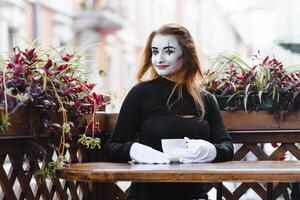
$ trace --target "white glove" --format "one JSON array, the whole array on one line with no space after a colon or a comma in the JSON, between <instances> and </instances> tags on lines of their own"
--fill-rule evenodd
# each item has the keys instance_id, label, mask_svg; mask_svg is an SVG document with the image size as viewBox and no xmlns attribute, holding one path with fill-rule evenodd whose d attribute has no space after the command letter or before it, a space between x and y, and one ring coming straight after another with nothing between
<instances>
[{"instance_id":1,"label":"white glove","mask_svg":"<svg viewBox=\"0 0 300 200\"><path fill-rule=\"evenodd\" d=\"M131 158L134 162L151 164L156 163L161 164L166 163L170 163L170 161L165 154L150 147L136 142L131 146L130 151L130 156Z\"/></svg>"},{"instance_id":2,"label":"white glove","mask_svg":"<svg viewBox=\"0 0 300 200\"><path fill-rule=\"evenodd\" d=\"M179 156L179 161L183 163L201 163L210 162L214 160L216 156L217 152L215 146L211 143L207 141L200 139L190 139L186 137L185 138L187 141L187 148L176 148L177 155Z\"/></svg>"}]
</instances>

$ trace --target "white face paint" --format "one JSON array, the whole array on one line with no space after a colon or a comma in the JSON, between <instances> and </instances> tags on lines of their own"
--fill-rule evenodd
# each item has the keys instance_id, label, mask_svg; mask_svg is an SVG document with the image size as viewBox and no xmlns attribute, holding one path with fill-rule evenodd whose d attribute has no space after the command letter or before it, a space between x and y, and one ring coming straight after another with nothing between
<instances>
[{"instance_id":1,"label":"white face paint","mask_svg":"<svg viewBox=\"0 0 300 200\"><path fill-rule=\"evenodd\" d=\"M172 35L164 35L158 34L153 38L151 50L152 50L152 64L156 72L161 76L169 77L176 72L181 69L183 63L182 54L182 49L179 44L176 38Z\"/></svg>"}]
</instances>

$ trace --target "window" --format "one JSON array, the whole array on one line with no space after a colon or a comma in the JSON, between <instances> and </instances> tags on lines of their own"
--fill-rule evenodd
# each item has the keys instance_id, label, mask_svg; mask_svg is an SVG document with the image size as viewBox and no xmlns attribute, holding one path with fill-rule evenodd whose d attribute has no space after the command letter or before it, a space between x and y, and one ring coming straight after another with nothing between
<instances>
[{"instance_id":1,"label":"window","mask_svg":"<svg viewBox=\"0 0 300 200\"><path fill-rule=\"evenodd\" d=\"M16 29L12 27L9 27L8 30L8 50L11 51L14 47L16 45L15 42Z\"/></svg>"}]
</instances>

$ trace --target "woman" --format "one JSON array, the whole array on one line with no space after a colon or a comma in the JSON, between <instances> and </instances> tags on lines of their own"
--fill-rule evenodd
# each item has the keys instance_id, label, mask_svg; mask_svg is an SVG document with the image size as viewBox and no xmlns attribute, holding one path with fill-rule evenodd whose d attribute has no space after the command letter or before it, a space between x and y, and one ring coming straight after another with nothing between
<instances>
[{"instance_id":1,"label":"woman","mask_svg":"<svg viewBox=\"0 0 300 200\"><path fill-rule=\"evenodd\" d=\"M208 93L198 87L203 79L203 75L193 39L187 29L178 24L167 24L150 34L145 49L137 77L140 83L134 86L128 94L124 101L120 111L118 120L112 135L105 148L105 153L108 160L112 162L127 162L132 160L138 163L170 163L169 159L162 152L161 139L189 137L187 148L183 151L177 151L181 162L187 163L200 162L218 162L231 160L233 156L233 146L230 137L225 129L219 109L213 97ZM162 199L178 199L182 200L201 199L207 199L207 193L210 188L207 184L189 183L131 183L128 194L128 199L149 199L153 200ZM145 79L146 75L151 78Z\"/></svg>"}]
</instances>

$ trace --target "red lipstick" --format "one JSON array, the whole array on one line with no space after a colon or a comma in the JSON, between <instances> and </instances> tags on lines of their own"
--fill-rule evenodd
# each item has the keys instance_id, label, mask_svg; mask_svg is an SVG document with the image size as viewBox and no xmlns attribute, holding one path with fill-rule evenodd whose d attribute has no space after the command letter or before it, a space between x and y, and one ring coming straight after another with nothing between
<instances>
[{"instance_id":1,"label":"red lipstick","mask_svg":"<svg viewBox=\"0 0 300 200\"><path fill-rule=\"evenodd\" d=\"M170 65L157 65L157 68L160 69L164 69L168 67Z\"/></svg>"}]
</instances>

